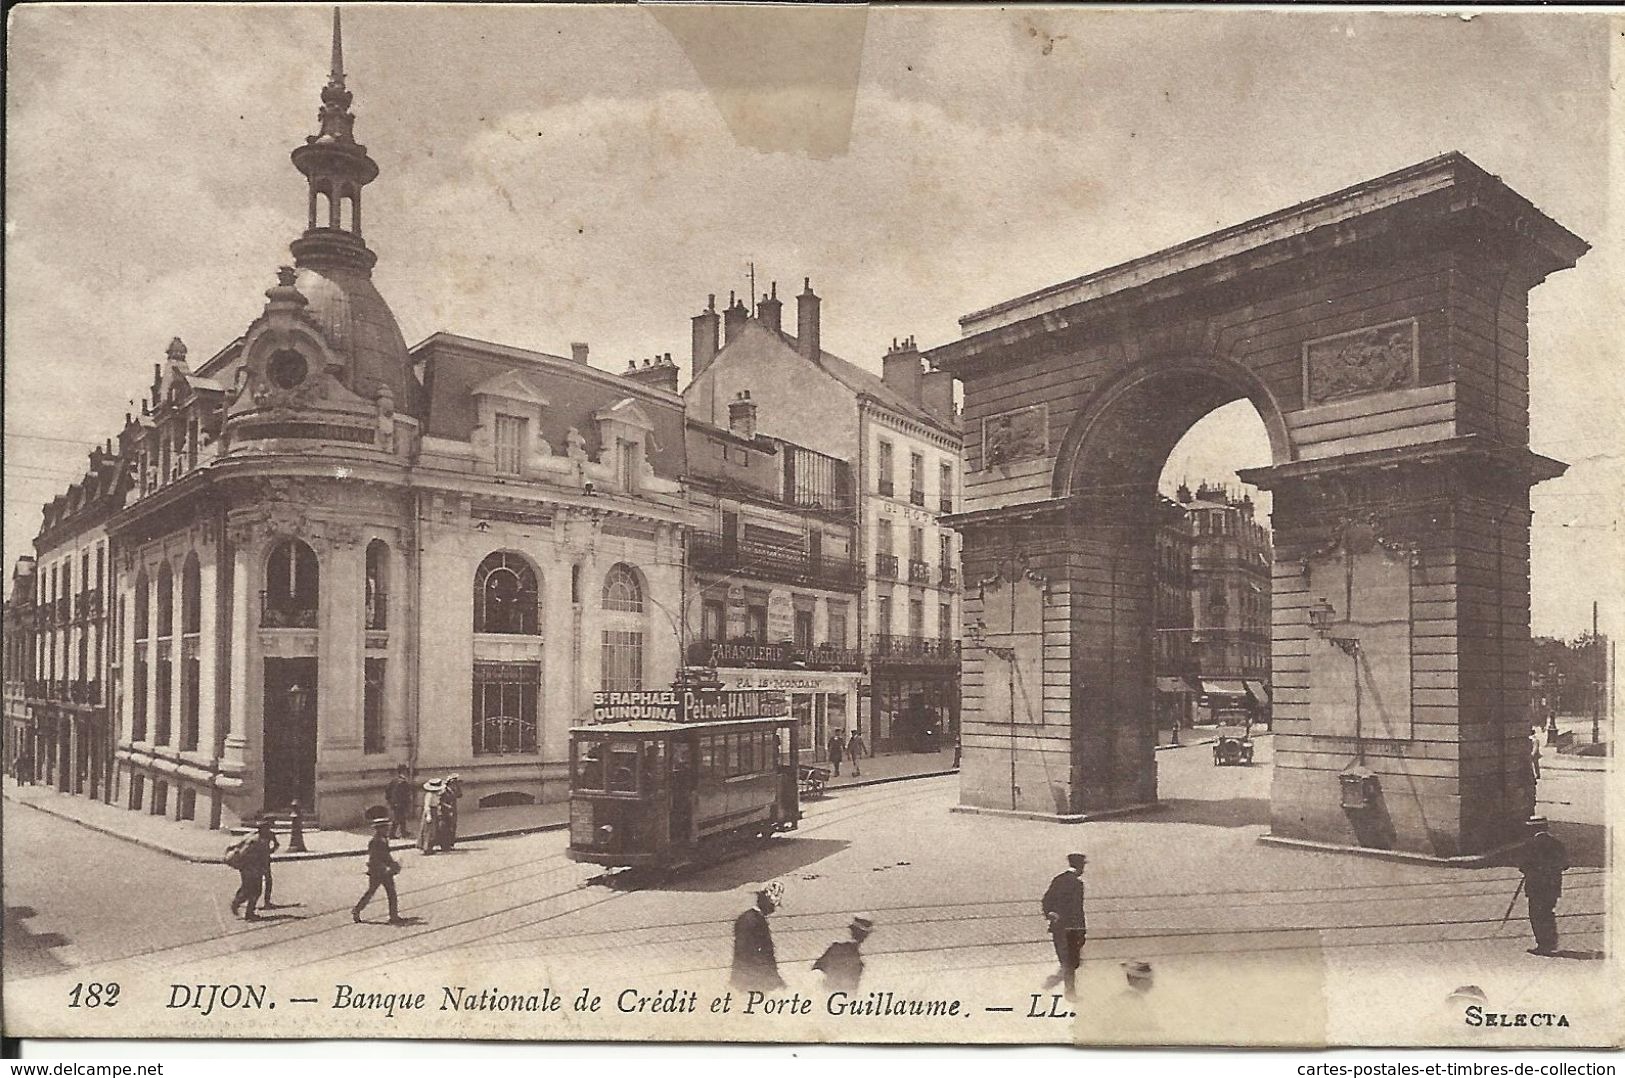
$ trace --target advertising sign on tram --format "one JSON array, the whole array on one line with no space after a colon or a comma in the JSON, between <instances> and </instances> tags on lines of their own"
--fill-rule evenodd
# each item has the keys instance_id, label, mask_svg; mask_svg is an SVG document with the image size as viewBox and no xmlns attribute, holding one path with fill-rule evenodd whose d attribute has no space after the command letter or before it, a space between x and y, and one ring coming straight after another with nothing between
<instances>
[{"instance_id":1,"label":"advertising sign on tram","mask_svg":"<svg viewBox=\"0 0 1625 1078\"><path fill-rule=\"evenodd\" d=\"M688 689L680 692L675 690L625 691L598 691L593 694L592 716L594 724L641 720L672 722L706 722L781 717L789 715L788 697L781 691L756 689Z\"/></svg>"}]
</instances>

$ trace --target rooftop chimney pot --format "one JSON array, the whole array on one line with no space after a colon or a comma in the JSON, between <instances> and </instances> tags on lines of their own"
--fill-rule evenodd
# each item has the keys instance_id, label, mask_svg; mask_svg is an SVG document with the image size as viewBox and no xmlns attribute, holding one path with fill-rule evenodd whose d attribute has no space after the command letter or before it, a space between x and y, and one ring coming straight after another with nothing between
<instances>
[{"instance_id":1,"label":"rooftop chimney pot","mask_svg":"<svg viewBox=\"0 0 1625 1078\"><path fill-rule=\"evenodd\" d=\"M589 344L582 342L572 342L571 347L572 358L574 362L585 364L589 363Z\"/></svg>"}]
</instances>

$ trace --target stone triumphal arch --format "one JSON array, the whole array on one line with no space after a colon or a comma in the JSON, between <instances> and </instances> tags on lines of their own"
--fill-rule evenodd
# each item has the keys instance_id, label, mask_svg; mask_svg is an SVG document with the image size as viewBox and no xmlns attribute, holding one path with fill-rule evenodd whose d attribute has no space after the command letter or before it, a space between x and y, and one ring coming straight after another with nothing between
<instances>
[{"instance_id":1,"label":"stone triumphal arch","mask_svg":"<svg viewBox=\"0 0 1625 1078\"><path fill-rule=\"evenodd\" d=\"M1272 838L1470 859L1511 841L1534 796L1527 769L1530 487L1565 468L1528 450L1527 294L1549 274L1574 265L1588 245L1460 154L1449 154L1104 271L1013 299L962 318L963 337L930 355L964 382L967 473L964 513L967 645L964 665L962 807L1071 821L1136 809L1156 801L1151 598L1155 492L1160 470L1181 435L1214 408L1245 397L1265 422L1274 462L1243 477L1274 494L1272 705L1277 740L1270 815Z\"/></svg>"}]
</instances>

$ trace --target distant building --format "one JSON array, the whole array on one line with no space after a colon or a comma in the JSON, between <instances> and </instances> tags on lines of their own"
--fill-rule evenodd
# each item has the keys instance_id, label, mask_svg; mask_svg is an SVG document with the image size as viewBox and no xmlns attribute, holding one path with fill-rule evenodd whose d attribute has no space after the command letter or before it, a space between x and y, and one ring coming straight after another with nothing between
<instances>
[{"instance_id":1,"label":"distant building","mask_svg":"<svg viewBox=\"0 0 1625 1078\"><path fill-rule=\"evenodd\" d=\"M1184 505L1158 495L1156 508L1157 522L1154 531L1153 612L1154 620L1153 662L1156 681L1157 729L1168 730L1191 725L1195 718L1191 711L1200 690L1192 644L1191 556L1193 535Z\"/></svg>"},{"instance_id":2,"label":"distant building","mask_svg":"<svg viewBox=\"0 0 1625 1078\"><path fill-rule=\"evenodd\" d=\"M1230 708L1248 708L1260 717L1269 705L1273 547L1269 528L1254 518L1254 505L1249 495L1235 496L1219 486L1203 482L1194 493L1182 487L1178 497L1186 512L1191 538L1190 586L1192 645L1202 695L1201 705L1211 713Z\"/></svg>"},{"instance_id":3,"label":"distant building","mask_svg":"<svg viewBox=\"0 0 1625 1078\"><path fill-rule=\"evenodd\" d=\"M6 773L22 778L21 770L26 769L30 779L34 773L33 757L36 751L37 726L32 715L30 696L37 697L42 693L36 662L35 556L23 555L17 561L3 608L4 679L3 683L4 733L4 766Z\"/></svg>"},{"instance_id":4,"label":"distant building","mask_svg":"<svg viewBox=\"0 0 1625 1078\"><path fill-rule=\"evenodd\" d=\"M797 302L796 334L785 332L775 287L751 309L734 297L719 316L713 300L693 321L693 378L683 392L690 420L716 428L730 427L731 411L743 400L752 401L756 432L833 461L846 462L853 475L842 508L856 515L856 557L862 571L856 630L866 659L869 686L856 713L822 726L832 732L860 727L873 752L910 751L949 745L957 729L961 579L957 535L938 520L958 507L962 471L959 423L952 375L927 370L912 341L894 342L879 377L821 349L821 300L806 281ZM819 729L814 700L791 698L803 724ZM726 529L720 517L706 527L715 533Z\"/></svg>"}]
</instances>

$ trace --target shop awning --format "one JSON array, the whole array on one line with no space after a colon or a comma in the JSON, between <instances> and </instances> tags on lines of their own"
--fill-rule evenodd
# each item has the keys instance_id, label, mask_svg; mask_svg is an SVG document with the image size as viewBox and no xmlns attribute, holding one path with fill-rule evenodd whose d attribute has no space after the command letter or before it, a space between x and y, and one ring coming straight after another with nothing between
<instances>
[{"instance_id":1,"label":"shop awning","mask_svg":"<svg viewBox=\"0 0 1625 1078\"><path fill-rule=\"evenodd\" d=\"M1159 676L1155 678L1157 692L1182 693L1197 691L1187 678L1178 676Z\"/></svg>"},{"instance_id":2,"label":"shop awning","mask_svg":"<svg viewBox=\"0 0 1625 1078\"><path fill-rule=\"evenodd\" d=\"M1248 692L1259 705L1267 707L1270 703L1269 692L1262 682L1247 679L1244 684Z\"/></svg>"},{"instance_id":3,"label":"shop awning","mask_svg":"<svg viewBox=\"0 0 1625 1078\"><path fill-rule=\"evenodd\" d=\"M1246 698L1249 694L1246 685L1241 679L1202 679L1201 684L1202 693L1211 696L1229 696Z\"/></svg>"}]
</instances>

